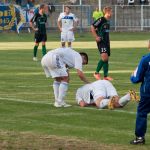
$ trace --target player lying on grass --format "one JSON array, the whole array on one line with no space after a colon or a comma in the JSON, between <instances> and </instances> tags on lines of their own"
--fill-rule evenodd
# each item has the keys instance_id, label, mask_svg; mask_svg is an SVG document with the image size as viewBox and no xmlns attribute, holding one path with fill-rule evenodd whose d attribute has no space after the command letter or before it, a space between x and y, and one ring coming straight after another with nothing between
<instances>
[{"instance_id":1,"label":"player lying on grass","mask_svg":"<svg viewBox=\"0 0 150 150\"><path fill-rule=\"evenodd\" d=\"M71 105L66 104L64 100L66 93L68 89L69 77L69 71L66 71L70 68L75 68L77 71L77 73L81 80L85 82L85 83L89 83L84 74L82 70L82 66L88 64L88 55L85 53L79 53L70 48L60 48L49 51L43 58L42 57L41 63L46 75L46 77L50 77L50 76L56 80L53 83L53 87L55 99L54 107L68 107Z\"/></svg>"},{"instance_id":2,"label":"player lying on grass","mask_svg":"<svg viewBox=\"0 0 150 150\"><path fill-rule=\"evenodd\" d=\"M138 101L138 97L135 92L136 91L131 90L124 96L120 98L119 97L115 88L109 81L105 80L99 80L92 83L88 84L87 84L79 88L76 93L76 99L78 104L82 107L88 106L94 104L98 107L96 108L104 109L102 108L107 108L111 109L115 108L124 107L129 101L133 100Z\"/></svg>"}]
</instances>

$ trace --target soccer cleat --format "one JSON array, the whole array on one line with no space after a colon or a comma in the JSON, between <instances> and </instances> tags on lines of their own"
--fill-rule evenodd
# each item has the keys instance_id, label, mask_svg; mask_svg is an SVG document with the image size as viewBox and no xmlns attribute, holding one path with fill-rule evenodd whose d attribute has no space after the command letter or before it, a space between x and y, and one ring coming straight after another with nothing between
<instances>
[{"instance_id":1,"label":"soccer cleat","mask_svg":"<svg viewBox=\"0 0 150 150\"><path fill-rule=\"evenodd\" d=\"M93 76L94 76L96 80L100 80L100 74L98 73L94 73Z\"/></svg>"},{"instance_id":2,"label":"soccer cleat","mask_svg":"<svg viewBox=\"0 0 150 150\"><path fill-rule=\"evenodd\" d=\"M134 101L139 102L139 96L137 96L136 92L133 90L129 90L130 97L131 101Z\"/></svg>"},{"instance_id":3,"label":"soccer cleat","mask_svg":"<svg viewBox=\"0 0 150 150\"><path fill-rule=\"evenodd\" d=\"M64 102L61 103L55 102L54 105L56 108L60 108L63 107L68 108L66 107L71 107L72 105L67 104Z\"/></svg>"},{"instance_id":4,"label":"soccer cleat","mask_svg":"<svg viewBox=\"0 0 150 150\"><path fill-rule=\"evenodd\" d=\"M33 61L38 61L38 58L37 57L33 57Z\"/></svg>"},{"instance_id":5,"label":"soccer cleat","mask_svg":"<svg viewBox=\"0 0 150 150\"><path fill-rule=\"evenodd\" d=\"M113 110L114 108L115 101L115 97L114 96L112 97L111 98L108 104L108 109Z\"/></svg>"},{"instance_id":6,"label":"soccer cleat","mask_svg":"<svg viewBox=\"0 0 150 150\"><path fill-rule=\"evenodd\" d=\"M112 81L114 79L110 77L104 77L103 79L105 80Z\"/></svg>"},{"instance_id":7,"label":"soccer cleat","mask_svg":"<svg viewBox=\"0 0 150 150\"><path fill-rule=\"evenodd\" d=\"M145 143L145 138L143 137L136 137L134 140L130 141L130 144L135 145L139 145L137 144L141 145L144 145Z\"/></svg>"},{"instance_id":8,"label":"soccer cleat","mask_svg":"<svg viewBox=\"0 0 150 150\"><path fill-rule=\"evenodd\" d=\"M54 105L57 109L58 108L63 107L63 105L57 102L55 102Z\"/></svg>"},{"instance_id":9,"label":"soccer cleat","mask_svg":"<svg viewBox=\"0 0 150 150\"><path fill-rule=\"evenodd\" d=\"M62 103L63 107L68 108L66 107L71 107L72 105L64 103L63 104Z\"/></svg>"}]
</instances>

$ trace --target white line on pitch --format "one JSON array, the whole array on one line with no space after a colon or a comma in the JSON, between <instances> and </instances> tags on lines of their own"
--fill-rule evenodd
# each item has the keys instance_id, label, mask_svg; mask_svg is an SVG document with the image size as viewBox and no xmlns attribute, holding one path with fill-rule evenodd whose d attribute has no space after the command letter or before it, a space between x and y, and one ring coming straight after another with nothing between
<instances>
[{"instance_id":1,"label":"white line on pitch","mask_svg":"<svg viewBox=\"0 0 150 150\"><path fill-rule=\"evenodd\" d=\"M25 103L40 104L53 105L53 103L41 102L37 101L33 101L21 99L10 98L0 97L0 100L6 101L4 100L9 101L18 102ZM90 107L86 107L82 108L78 106L72 106L74 107L82 109L94 110L103 111L111 111L108 109L98 109ZM130 114L136 114L136 112L122 110L118 109L120 110L114 109L116 110L112 110L113 113L115 111L116 112Z\"/></svg>"}]
</instances>

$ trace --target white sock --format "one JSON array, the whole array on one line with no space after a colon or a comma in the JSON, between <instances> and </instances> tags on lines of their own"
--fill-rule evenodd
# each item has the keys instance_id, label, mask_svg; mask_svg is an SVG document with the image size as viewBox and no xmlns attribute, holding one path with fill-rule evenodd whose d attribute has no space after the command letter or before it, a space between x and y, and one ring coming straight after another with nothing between
<instances>
[{"instance_id":1,"label":"white sock","mask_svg":"<svg viewBox=\"0 0 150 150\"><path fill-rule=\"evenodd\" d=\"M101 109L102 109L108 106L108 104L110 100L111 99L104 99L102 100L101 101L99 107Z\"/></svg>"},{"instance_id":2,"label":"white sock","mask_svg":"<svg viewBox=\"0 0 150 150\"><path fill-rule=\"evenodd\" d=\"M59 87L59 91L58 102L60 103L64 102L64 99L66 95L68 88L68 83L66 82L61 82Z\"/></svg>"},{"instance_id":3,"label":"white sock","mask_svg":"<svg viewBox=\"0 0 150 150\"><path fill-rule=\"evenodd\" d=\"M59 90L60 82L56 81L53 82L53 87L55 99L55 101L57 101L59 94Z\"/></svg>"},{"instance_id":4,"label":"white sock","mask_svg":"<svg viewBox=\"0 0 150 150\"><path fill-rule=\"evenodd\" d=\"M129 93L124 96L120 98L118 103L122 106L125 106L130 100L130 94Z\"/></svg>"}]
</instances>

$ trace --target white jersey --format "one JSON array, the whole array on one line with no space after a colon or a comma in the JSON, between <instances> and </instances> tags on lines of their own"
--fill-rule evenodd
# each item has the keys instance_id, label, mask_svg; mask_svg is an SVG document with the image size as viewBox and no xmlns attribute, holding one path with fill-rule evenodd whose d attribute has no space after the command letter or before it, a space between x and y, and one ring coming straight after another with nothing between
<instances>
[{"instance_id":1,"label":"white jersey","mask_svg":"<svg viewBox=\"0 0 150 150\"><path fill-rule=\"evenodd\" d=\"M74 68L79 70L82 71L82 58L80 54L74 50L70 48L59 48L52 50L47 53L43 58L43 59L47 60L47 63L51 57L52 54L59 56L59 57L64 64L67 65L68 68Z\"/></svg>"},{"instance_id":2,"label":"white jersey","mask_svg":"<svg viewBox=\"0 0 150 150\"><path fill-rule=\"evenodd\" d=\"M67 32L72 29L73 29L74 25L74 22L77 22L77 19L75 15L71 13L70 12L67 16L65 12L62 13L61 12L58 18L58 21L61 21L62 25L62 32Z\"/></svg>"},{"instance_id":3,"label":"white jersey","mask_svg":"<svg viewBox=\"0 0 150 150\"><path fill-rule=\"evenodd\" d=\"M83 86L78 89L76 93L76 100L79 105L80 101L82 101L82 100L88 104L89 104L93 103L93 99L91 99L90 94L92 94L92 89L91 84L87 84Z\"/></svg>"},{"instance_id":4,"label":"white jersey","mask_svg":"<svg viewBox=\"0 0 150 150\"><path fill-rule=\"evenodd\" d=\"M113 96L117 96L118 95L116 90L115 88L109 81L105 80L99 80L94 82L93 82L90 84L85 85L78 89L76 93L76 99L78 103L78 105L81 100L85 101L88 104L94 103L92 102L95 101L100 97L109 98ZM92 95L92 100L91 98Z\"/></svg>"}]
</instances>

